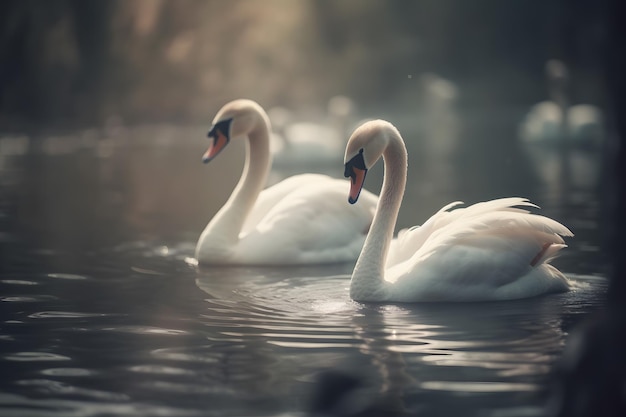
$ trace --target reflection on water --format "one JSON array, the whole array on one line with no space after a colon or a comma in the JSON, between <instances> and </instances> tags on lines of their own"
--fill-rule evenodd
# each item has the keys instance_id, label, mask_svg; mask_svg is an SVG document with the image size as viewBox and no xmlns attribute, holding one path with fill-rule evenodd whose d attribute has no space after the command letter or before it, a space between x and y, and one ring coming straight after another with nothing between
<instances>
[{"instance_id":1,"label":"reflection on water","mask_svg":"<svg viewBox=\"0 0 626 417\"><path fill-rule=\"evenodd\" d=\"M15 280L3 280L2 293L12 297L54 296L29 302L11 301L3 323L2 360L5 376L1 391L12 394L0 399L5 410L28 410L28 415L52 415L62 409L74 416L107 413L114 415L153 415L157 408L168 415L183 411L196 415L262 415L302 409L318 371L335 368L354 374L366 381L366 398L382 398L388 406L411 412L455 412L471 410L534 406L539 413L550 369L561 350L569 327L601 304L606 282L599 278L572 276L587 284L572 293L506 303L425 305L363 305L348 299L348 265L259 270L244 268L196 270L181 259L186 254L151 256L147 246L130 251L104 251L99 254L115 260L123 281L110 274L97 273L82 280L61 280L42 273L26 285ZM132 272L137 268L162 274ZM93 299L83 304L77 294ZM99 403L92 409L87 406L92 400Z\"/></svg>"},{"instance_id":2,"label":"reflection on water","mask_svg":"<svg viewBox=\"0 0 626 417\"><path fill-rule=\"evenodd\" d=\"M13 147L2 141L2 149L13 150L0 158L0 213L2 261L0 296L4 313L0 325L0 415L58 416L141 416L274 415L290 412L302 415L320 370L334 369L355 375L363 381L356 401L381 403L383 408L415 415L542 415L551 370L571 328L602 305L606 287L604 262L599 251L598 200L595 189L577 189L580 199L557 200L528 173L528 161L509 144L509 160L491 161L487 155L461 153L469 144L461 142L442 150L450 164L444 169L428 158L430 144L418 141L424 134L459 135L457 129L415 132L401 126L412 154L409 186L399 221L401 228L421 222L446 202L462 199L468 202L507 195L526 195L543 207L543 212L565 223L576 233L563 257L554 262L581 286L570 293L509 302L419 305L364 305L348 299L350 265L286 268L198 268L191 259L199 231L227 198L241 171L244 147L231 146L211 165L199 163L205 146L204 128L179 129L164 127L76 135L56 153L35 140L20 139ZM493 149L505 147L496 139L513 129L494 127ZM481 132L465 118L464 132ZM376 173L372 173L371 189L376 189ZM276 180L286 173L276 170ZM471 135L464 142L478 141Z\"/></svg>"}]
</instances>

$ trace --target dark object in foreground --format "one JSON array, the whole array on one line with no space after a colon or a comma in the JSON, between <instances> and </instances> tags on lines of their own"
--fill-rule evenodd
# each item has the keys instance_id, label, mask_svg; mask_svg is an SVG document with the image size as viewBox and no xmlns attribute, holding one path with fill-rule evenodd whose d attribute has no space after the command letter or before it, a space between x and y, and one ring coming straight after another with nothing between
<instances>
[{"instance_id":1,"label":"dark object in foreground","mask_svg":"<svg viewBox=\"0 0 626 417\"><path fill-rule=\"evenodd\" d=\"M558 370L559 374L550 415L561 417L601 416L606 417L626 416L626 264L624 236L626 232L626 139L626 81L623 76L626 69L626 57L623 53L624 21L626 14L626 3L619 0L608 1L608 17L606 74L613 134L609 138L610 142L605 153L605 165L610 169L606 176L609 186L605 190L606 204L610 213L607 228L610 234L606 246L611 255L613 269L610 275L607 309L571 334Z\"/></svg>"},{"instance_id":2,"label":"dark object in foreground","mask_svg":"<svg viewBox=\"0 0 626 417\"><path fill-rule=\"evenodd\" d=\"M626 317L618 312L610 310L600 314L575 331L569 338L564 354L557 368L558 381L552 400L552 409L550 415L561 417L573 417L594 416L613 417L626 416Z\"/></svg>"},{"instance_id":3,"label":"dark object in foreground","mask_svg":"<svg viewBox=\"0 0 626 417\"><path fill-rule=\"evenodd\" d=\"M309 416L314 417L376 417L383 416L392 417L402 415L399 411L382 399L373 399L357 393L360 389L365 388L362 380L355 376L346 373L335 371L324 371L318 375L312 395L309 410Z\"/></svg>"}]
</instances>

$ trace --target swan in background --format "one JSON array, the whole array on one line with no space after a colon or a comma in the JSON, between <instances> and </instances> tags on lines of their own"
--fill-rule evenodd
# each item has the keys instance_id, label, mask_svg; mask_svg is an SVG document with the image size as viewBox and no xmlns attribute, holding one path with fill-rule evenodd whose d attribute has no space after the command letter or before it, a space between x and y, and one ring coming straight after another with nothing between
<instances>
[{"instance_id":1,"label":"swan in background","mask_svg":"<svg viewBox=\"0 0 626 417\"><path fill-rule=\"evenodd\" d=\"M518 134L540 177L548 185L556 192L560 191L565 183L589 189L597 183L599 175L600 146L605 135L605 125L603 113L597 106L586 104L571 105L566 91L569 80L568 70L565 64L558 60L549 60L546 65L546 71L550 100L543 101L533 106L520 124Z\"/></svg>"},{"instance_id":2,"label":"swan in background","mask_svg":"<svg viewBox=\"0 0 626 417\"><path fill-rule=\"evenodd\" d=\"M567 291L571 285L564 275L548 263L565 245L561 236L573 236L569 229L552 219L530 213L526 208L538 207L523 198L504 198L455 209L461 202L455 202L443 207L422 226L402 231L392 245L393 233L406 184L407 154L404 142L398 130L389 122L377 120L358 127L348 141L345 156L345 176L352 178L348 201L353 204L359 199L367 171L382 155L384 162L384 180L373 222L353 272L350 285L350 297L356 301L377 302L476 301L517 299L546 293Z\"/></svg>"},{"instance_id":3,"label":"swan in background","mask_svg":"<svg viewBox=\"0 0 626 417\"><path fill-rule=\"evenodd\" d=\"M287 265L328 263L352 261L357 258L373 216L377 197L370 193L366 193L364 206L356 209L345 207L345 180L317 174L304 174L291 177L263 191L271 165L269 145L270 124L266 113L256 102L241 99L227 103L216 115L209 133L210 145L203 157L205 163L210 161L220 153L232 138L247 137L247 142L245 167L240 180L228 200L208 224L202 233L196 247L196 258L200 264L222 264Z\"/></svg>"},{"instance_id":4,"label":"swan in background","mask_svg":"<svg viewBox=\"0 0 626 417\"><path fill-rule=\"evenodd\" d=\"M345 96L334 96L329 101L323 123L307 120L296 120L296 116L286 108L279 106L268 109L268 115L274 130L271 135L271 150L275 166L303 165L313 168L322 165L327 165L340 163L340 156L345 146L345 137L349 134L348 127L355 111L355 106L351 99Z\"/></svg>"},{"instance_id":5,"label":"swan in background","mask_svg":"<svg viewBox=\"0 0 626 417\"><path fill-rule=\"evenodd\" d=\"M454 182L456 166L454 162L454 156L459 150L461 138L461 122L457 109L457 103L460 96L459 88L453 82L434 73L425 73L418 76L422 88L421 101L420 142L421 147L419 151L423 159L420 168L424 171L426 180L421 182L422 193L431 194L436 191L451 190L456 186ZM415 121L411 121L407 126L415 126Z\"/></svg>"},{"instance_id":6,"label":"swan in background","mask_svg":"<svg viewBox=\"0 0 626 417\"><path fill-rule=\"evenodd\" d=\"M567 87L569 79L568 69L564 63L558 60L549 60L546 65L546 71L550 100L543 101L533 106L520 125L519 130L519 137L527 143L534 143L557 144L562 140L566 140L573 145L585 147L596 147L601 141L604 134L604 123L602 111L596 106L588 104L570 105L567 93Z\"/></svg>"}]
</instances>

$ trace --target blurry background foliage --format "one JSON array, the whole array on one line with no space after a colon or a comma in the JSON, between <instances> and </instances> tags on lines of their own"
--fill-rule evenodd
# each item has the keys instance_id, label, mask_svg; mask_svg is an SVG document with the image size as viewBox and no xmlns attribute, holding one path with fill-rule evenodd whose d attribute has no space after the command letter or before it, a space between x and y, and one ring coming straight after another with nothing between
<instances>
[{"instance_id":1,"label":"blurry background foliage","mask_svg":"<svg viewBox=\"0 0 626 417\"><path fill-rule=\"evenodd\" d=\"M478 1L446 0L229 0L1 0L0 5L0 129L4 132L37 126L72 127L98 125L115 116L127 123L206 123L224 101L247 96L267 106L323 106L333 95L342 94L353 98L361 109L386 107L407 108L421 92L420 74L435 73L462 86L459 107L487 109L502 106L526 107L546 97L544 65L549 58L563 59L572 71L571 95L573 100L601 104L604 99L602 86L606 13L605 0L482 0Z\"/></svg>"}]
</instances>

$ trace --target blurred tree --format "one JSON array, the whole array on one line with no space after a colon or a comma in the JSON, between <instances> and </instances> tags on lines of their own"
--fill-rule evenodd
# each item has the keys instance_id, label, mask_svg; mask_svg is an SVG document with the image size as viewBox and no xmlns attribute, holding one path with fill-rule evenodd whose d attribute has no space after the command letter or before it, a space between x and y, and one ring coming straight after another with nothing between
<instances>
[{"instance_id":1,"label":"blurred tree","mask_svg":"<svg viewBox=\"0 0 626 417\"><path fill-rule=\"evenodd\" d=\"M103 90L107 73L111 70L110 53L110 23L116 4L116 0L109 1L95 0L71 0L68 6L73 25L79 69L75 75L72 92L76 97L78 109L90 108L89 103L96 103L103 98ZM96 114L82 114L83 117L92 118Z\"/></svg>"},{"instance_id":2,"label":"blurred tree","mask_svg":"<svg viewBox=\"0 0 626 417\"><path fill-rule=\"evenodd\" d=\"M53 120L68 122L70 118L81 117L92 122L97 114L97 104L100 83L106 70L109 15L116 1L82 0L64 1L60 0L45 2L33 0L8 0L0 3L0 82L2 88L0 98L0 123L4 126L11 126L17 123L44 123Z\"/></svg>"},{"instance_id":3,"label":"blurred tree","mask_svg":"<svg viewBox=\"0 0 626 417\"><path fill-rule=\"evenodd\" d=\"M432 71L461 85L462 105L530 105L545 96L543 68L546 60L560 57L572 68L575 92L590 103L603 98L597 83L602 66L600 58L606 0L564 0L503 2L495 0L469 2L454 0L424 0L411 2L400 0L312 0L295 2L288 0L179 0L175 1L153 0L5 0L0 3L0 128L22 125L79 125L100 123L111 116L121 116L130 122L166 121L171 122L205 121L206 115L229 99L246 96L269 106L277 104L289 106L321 104L336 94L348 94L364 107L414 99L420 95L419 74Z\"/></svg>"}]
</instances>

